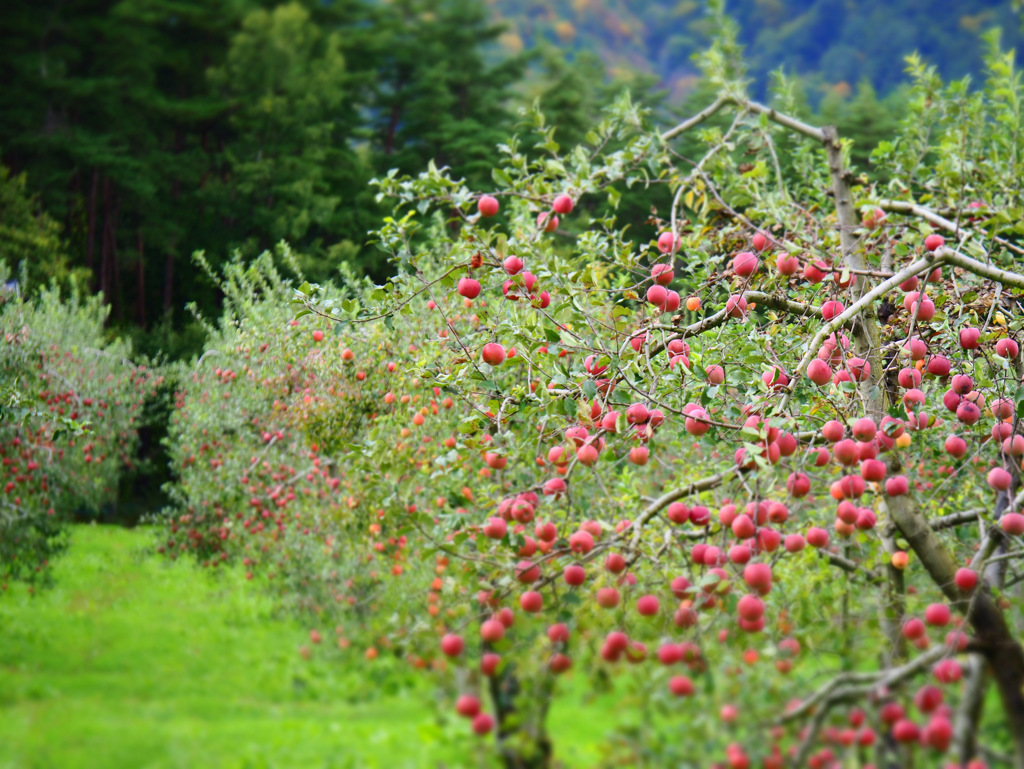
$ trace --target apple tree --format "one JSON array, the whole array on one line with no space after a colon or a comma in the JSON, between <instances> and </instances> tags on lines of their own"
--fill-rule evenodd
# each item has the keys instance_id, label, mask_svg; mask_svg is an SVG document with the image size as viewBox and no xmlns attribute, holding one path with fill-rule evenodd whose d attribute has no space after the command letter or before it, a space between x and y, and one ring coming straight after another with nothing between
<instances>
[{"instance_id":1,"label":"apple tree","mask_svg":"<svg viewBox=\"0 0 1024 769\"><path fill-rule=\"evenodd\" d=\"M396 475L376 429L342 451L347 473L359 472L367 503L395 522L422 562L442 557L448 570L429 589L449 604L431 623L396 614L403 632L446 661L466 690L455 706L479 734L493 733L506 766L547 766L553 749L543 721L559 675L631 669L662 714L686 726L659 746L659 760L686 766L986 765L985 759L1024 767L1024 654L1013 599L1020 594L1024 438L1017 419L1024 402L1020 359L1024 145L1018 132L1022 91L1010 56L993 49L985 87L941 83L932 70L911 59L913 82L903 127L871 155L881 182L871 183L849 164L849 146L833 128L810 125L787 113L791 93L782 78L772 107L749 99L734 48L725 41L703 56L704 73L721 88L717 100L668 131L658 132L625 96L579 147L563 150L538 111L531 113L541 154L529 155L513 140L499 148L492 190L473 190L441 168L378 180L379 195L396 207L376 235L397 270L390 282L342 305L321 299L321 287L300 286L296 298L319 322L334 321L342 338L366 338L368 325L386 326L396 342L417 328L407 371L452 401L450 445ZM617 200L634 185L663 187L665 201L644 233L625 231L614 218ZM998 693L999 713L981 708L990 687ZM704 127L716 113L729 116L724 128ZM476 691L480 675L487 684L489 709ZM674 149L684 134L699 154ZM468 492L455 510L449 503L457 488Z\"/></svg>"},{"instance_id":2,"label":"apple tree","mask_svg":"<svg viewBox=\"0 0 1024 769\"><path fill-rule=\"evenodd\" d=\"M4 336L0 345L0 485L0 584L12 579L35 582L48 576L48 562L64 546L65 525L72 512L98 512L103 505L116 503L119 477L133 462L143 402L161 382L159 374L130 360L130 347L121 340L109 341L104 326L109 310L98 297L85 297L74 291L64 296L57 287L43 288L26 297L24 282L15 281L4 264L0 261L0 327Z\"/></svg>"}]
</instances>

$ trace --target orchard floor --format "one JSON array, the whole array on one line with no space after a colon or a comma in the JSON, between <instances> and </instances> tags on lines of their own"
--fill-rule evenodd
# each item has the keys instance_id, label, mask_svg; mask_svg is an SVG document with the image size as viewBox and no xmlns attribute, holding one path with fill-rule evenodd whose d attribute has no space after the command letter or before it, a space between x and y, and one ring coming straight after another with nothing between
<instances>
[{"instance_id":1,"label":"orchard floor","mask_svg":"<svg viewBox=\"0 0 1024 769\"><path fill-rule=\"evenodd\" d=\"M81 525L74 530L69 551L54 565L55 586L33 596L17 585L0 596L0 769L146 769L220 767L247 769L340 767L441 768L490 766L463 725L440 726L431 699L435 694L430 682L413 679L399 687L393 684L405 671L340 664L337 654L315 653L309 661L298 655L309 629L274 612L271 600L252 588L235 569L213 575L187 562L172 563L154 553L148 531ZM600 762L602 734L612 725L616 706L611 695L587 702L571 692L558 698L549 720L562 766L587 768Z\"/></svg>"}]
</instances>

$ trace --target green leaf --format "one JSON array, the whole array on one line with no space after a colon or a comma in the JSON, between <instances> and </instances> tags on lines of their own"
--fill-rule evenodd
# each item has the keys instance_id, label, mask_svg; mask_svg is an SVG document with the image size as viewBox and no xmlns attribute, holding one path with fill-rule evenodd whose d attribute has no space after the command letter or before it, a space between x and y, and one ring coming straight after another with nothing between
<instances>
[{"instance_id":1,"label":"green leaf","mask_svg":"<svg viewBox=\"0 0 1024 769\"><path fill-rule=\"evenodd\" d=\"M507 188L513 186L512 180L508 173L501 168L496 166L496 167L492 169L492 179L501 187Z\"/></svg>"}]
</instances>

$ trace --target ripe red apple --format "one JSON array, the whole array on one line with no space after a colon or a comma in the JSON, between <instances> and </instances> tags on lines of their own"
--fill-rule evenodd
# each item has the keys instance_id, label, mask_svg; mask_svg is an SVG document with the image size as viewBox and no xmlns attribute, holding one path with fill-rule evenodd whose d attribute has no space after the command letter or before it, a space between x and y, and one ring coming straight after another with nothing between
<instances>
[{"instance_id":1,"label":"ripe red apple","mask_svg":"<svg viewBox=\"0 0 1024 769\"><path fill-rule=\"evenodd\" d=\"M926 635L926 629L924 623L918 618L911 618L905 622L902 630L904 637L910 640L915 640Z\"/></svg>"},{"instance_id":2,"label":"ripe red apple","mask_svg":"<svg viewBox=\"0 0 1024 769\"><path fill-rule=\"evenodd\" d=\"M817 527L812 527L807 530L806 539L807 543L816 548L821 549L827 547L830 539L827 531Z\"/></svg>"},{"instance_id":3,"label":"ripe red apple","mask_svg":"<svg viewBox=\"0 0 1024 769\"><path fill-rule=\"evenodd\" d=\"M554 674L560 674L570 669L572 662L570 657L563 653L559 652L554 654L549 661L548 666L550 671Z\"/></svg>"},{"instance_id":4,"label":"ripe red apple","mask_svg":"<svg viewBox=\"0 0 1024 769\"><path fill-rule=\"evenodd\" d=\"M846 429L842 423L836 420L829 420L822 428L822 436L829 442L834 444L840 441L844 438Z\"/></svg>"},{"instance_id":5,"label":"ripe red apple","mask_svg":"<svg viewBox=\"0 0 1024 769\"><path fill-rule=\"evenodd\" d=\"M480 713L472 720L472 730L478 735L483 736L491 732L494 727L494 719L488 714L484 713Z\"/></svg>"},{"instance_id":6,"label":"ripe red apple","mask_svg":"<svg viewBox=\"0 0 1024 769\"><path fill-rule=\"evenodd\" d=\"M758 231L752 238L752 246L756 252L762 252L767 246L769 242L768 237L762 232Z\"/></svg>"},{"instance_id":7,"label":"ripe red apple","mask_svg":"<svg viewBox=\"0 0 1024 769\"><path fill-rule=\"evenodd\" d=\"M649 303L660 308L664 307L667 301L668 293L665 287L657 283L650 286L646 293L646 298Z\"/></svg>"},{"instance_id":8,"label":"ripe red apple","mask_svg":"<svg viewBox=\"0 0 1024 769\"><path fill-rule=\"evenodd\" d=\"M1008 358L1016 358L1019 353L1019 346L1017 342L1012 339L1005 338L997 341L995 348L996 354L1001 357Z\"/></svg>"},{"instance_id":9,"label":"ripe red apple","mask_svg":"<svg viewBox=\"0 0 1024 769\"><path fill-rule=\"evenodd\" d=\"M787 489L792 496L799 498L804 496L810 491L810 480L808 476L802 473L792 473L787 479Z\"/></svg>"},{"instance_id":10,"label":"ripe red apple","mask_svg":"<svg viewBox=\"0 0 1024 769\"><path fill-rule=\"evenodd\" d=\"M898 742L909 743L918 741L920 732L918 726L913 722L906 718L902 718L893 725L892 734L894 739Z\"/></svg>"},{"instance_id":11,"label":"ripe red apple","mask_svg":"<svg viewBox=\"0 0 1024 769\"><path fill-rule=\"evenodd\" d=\"M464 642L461 636L454 634L445 634L441 640L441 650L447 656L452 657L459 656L462 652L464 648Z\"/></svg>"},{"instance_id":12,"label":"ripe red apple","mask_svg":"<svg viewBox=\"0 0 1024 769\"><path fill-rule=\"evenodd\" d=\"M481 293L481 284L477 280L470 278L461 278L458 283L457 290L459 294L467 299L475 299Z\"/></svg>"},{"instance_id":13,"label":"ripe red apple","mask_svg":"<svg viewBox=\"0 0 1024 769\"><path fill-rule=\"evenodd\" d=\"M547 212L541 212L537 217L537 228L543 228L544 233L550 233L555 231L559 225L559 220L558 216Z\"/></svg>"},{"instance_id":14,"label":"ripe red apple","mask_svg":"<svg viewBox=\"0 0 1024 769\"><path fill-rule=\"evenodd\" d=\"M948 624L951 618L951 613L948 605L940 603L933 603L928 606L925 611L925 620L929 625L940 626L944 626Z\"/></svg>"},{"instance_id":15,"label":"ripe red apple","mask_svg":"<svg viewBox=\"0 0 1024 769\"><path fill-rule=\"evenodd\" d=\"M522 560L517 563L515 570L517 580L522 583L531 583L540 579L540 570L538 566L532 562L527 560Z\"/></svg>"},{"instance_id":16,"label":"ripe red apple","mask_svg":"<svg viewBox=\"0 0 1024 769\"><path fill-rule=\"evenodd\" d=\"M734 257L732 261L732 268L735 274L740 277L748 277L754 274L759 267L760 262L755 254L748 252L741 252Z\"/></svg>"},{"instance_id":17,"label":"ripe red apple","mask_svg":"<svg viewBox=\"0 0 1024 769\"><path fill-rule=\"evenodd\" d=\"M507 523L502 517L491 517L483 528L483 532L486 537L497 540L504 538L507 532Z\"/></svg>"},{"instance_id":18,"label":"ripe red apple","mask_svg":"<svg viewBox=\"0 0 1024 769\"><path fill-rule=\"evenodd\" d=\"M505 350L501 344L491 342L484 345L482 351L482 358L484 362L492 366L497 366L503 363L506 357Z\"/></svg>"},{"instance_id":19,"label":"ripe red apple","mask_svg":"<svg viewBox=\"0 0 1024 769\"><path fill-rule=\"evenodd\" d=\"M832 379L833 373L828 364L823 360L816 358L810 362L807 368L807 377L818 386L824 386Z\"/></svg>"},{"instance_id":20,"label":"ripe red apple","mask_svg":"<svg viewBox=\"0 0 1024 769\"><path fill-rule=\"evenodd\" d=\"M599 455L597 448L593 445L588 443L578 449L576 455L579 462L586 466L591 466L597 462Z\"/></svg>"},{"instance_id":21,"label":"ripe red apple","mask_svg":"<svg viewBox=\"0 0 1024 769\"><path fill-rule=\"evenodd\" d=\"M977 585L979 578L977 572L969 568L964 567L957 570L955 577L955 582L958 588L965 592L972 591Z\"/></svg>"},{"instance_id":22,"label":"ripe red apple","mask_svg":"<svg viewBox=\"0 0 1024 769\"><path fill-rule=\"evenodd\" d=\"M992 488L1000 491L1004 491L1009 489L1012 482L1012 477L1010 473L1001 467L997 467L990 470L987 476L987 482Z\"/></svg>"},{"instance_id":23,"label":"ripe red apple","mask_svg":"<svg viewBox=\"0 0 1024 769\"><path fill-rule=\"evenodd\" d=\"M1019 536L1024 534L1024 515L1017 513L1004 513L999 520L1000 525L1004 532L1012 536Z\"/></svg>"},{"instance_id":24,"label":"ripe red apple","mask_svg":"<svg viewBox=\"0 0 1024 769\"><path fill-rule=\"evenodd\" d=\"M880 225L886 218L885 212L881 209L876 207L863 214L862 220L865 227L869 229L874 229Z\"/></svg>"},{"instance_id":25,"label":"ripe red apple","mask_svg":"<svg viewBox=\"0 0 1024 769\"><path fill-rule=\"evenodd\" d=\"M737 605L737 612L741 618L750 622L755 622L763 617L764 611L764 602L757 596L752 594L748 594L741 597Z\"/></svg>"},{"instance_id":26,"label":"ripe red apple","mask_svg":"<svg viewBox=\"0 0 1024 769\"><path fill-rule=\"evenodd\" d=\"M481 215L482 216L487 218L495 216L498 212L499 208L499 201L491 195L483 195L478 202L478 209Z\"/></svg>"},{"instance_id":27,"label":"ripe red apple","mask_svg":"<svg viewBox=\"0 0 1024 769\"><path fill-rule=\"evenodd\" d=\"M489 652L482 655L481 660L481 670L482 674L488 677L494 675L501 660L500 655L492 652Z\"/></svg>"},{"instance_id":28,"label":"ripe red apple","mask_svg":"<svg viewBox=\"0 0 1024 769\"><path fill-rule=\"evenodd\" d=\"M503 262L503 268L507 274L512 275L518 274L523 270L524 266L523 260L516 256L507 256Z\"/></svg>"},{"instance_id":29,"label":"ripe red apple","mask_svg":"<svg viewBox=\"0 0 1024 769\"><path fill-rule=\"evenodd\" d=\"M673 676L669 681L669 689L674 696L683 697L691 696L694 692L694 688L691 680L686 676L681 675L679 676Z\"/></svg>"},{"instance_id":30,"label":"ripe red apple","mask_svg":"<svg viewBox=\"0 0 1024 769\"><path fill-rule=\"evenodd\" d=\"M480 712L481 705L479 699L475 696L468 694L464 694L459 696L456 702L456 710L459 715L469 718L475 718Z\"/></svg>"},{"instance_id":31,"label":"ripe red apple","mask_svg":"<svg viewBox=\"0 0 1024 769\"><path fill-rule=\"evenodd\" d=\"M887 479L885 485L885 491L888 496L899 496L906 495L909 491L909 484L906 476L898 475Z\"/></svg>"},{"instance_id":32,"label":"ripe red apple","mask_svg":"<svg viewBox=\"0 0 1024 769\"><path fill-rule=\"evenodd\" d=\"M570 550L575 553L582 555L589 553L594 548L594 538L590 532L583 530L579 530L570 536L569 541Z\"/></svg>"},{"instance_id":33,"label":"ripe red apple","mask_svg":"<svg viewBox=\"0 0 1024 769\"><path fill-rule=\"evenodd\" d=\"M931 234L925 238L924 246L927 251L932 252L943 246L945 242L944 238L937 234Z\"/></svg>"},{"instance_id":34,"label":"ripe red apple","mask_svg":"<svg viewBox=\"0 0 1024 769\"><path fill-rule=\"evenodd\" d=\"M955 459L959 459L966 455L967 449L967 443L960 437L956 435L950 435L945 439L944 447L947 453Z\"/></svg>"},{"instance_id":35,"label":"ripe red apple","mask_svg":"<svg viewBox=\"0 0 1024 769\"><path fill-rule=\"evenodd\" d=\"M788 276L792 276L799 270L800 262L797 257L783 252L776 255L776 269L781 275Z\"/></svg>"},{"instance_id":36,"label":"ripe red apple","mask_svg":"<svg viewBox=\"0 0 1024 769\"><path fill-rule=\"evenodd\" d=\"M771 567L765 563L751 563L745 567L743 575L745 581L750 588L756 590L759 594L764 595L770 592L772 585L772 574Z\"/></svg>"},{"instance_id":37,"label":"ripe red apple","mask_svg":"<svg viewBox=\"0 0 1024 769\"><path fill-rule=\"evenodd\" d=\"M816 284L822 282L830 269L827 264L820 260L816 260L815 262L806 264L804 269L803 276L808 282Z\"/></svg>"},{"instance_id":38,"label":"ripe red apple","mask_svg":"<svg viewBox=\"0 0 1024 769\"><path fill-rule=\"evenodd\" d=\"M920 385L922 380L920 372L916 368L904 367L898 374L897 379L899 386L908 389L915 389Z\"/></svg>"},{"instance_id":39,"label":"ripe red apple","mask_svg":"<svg viewBox=\"0 0 1024 769\"><path fill-rule=\"evenodd\" d=\"M604 608L614 608L618 606L620 599L618 590L614 588L601 588L597 591L596 598L598 605Z\"/></svg>"},{"instance_id":40,"label":"ripe red apple","mask_svg":"<svg viewBox=\"0 0 1024 769\"><path fill-rule=\"evenodd\" d=\"M980 329L972 327L963 328L959 333L959 342L962 349L978 349L981 332Z\"/></svg>"},{"instance_id":41,"label":"ripe red apple","mask_svg":"<svg viewBox=\"0 0 1024 769\"><path fill-rule=\"evenodd\" d=\"M625 558L621 555L617 553L610 553L606 558L604 566L610 572L617 574L625 570L627 564Z\"/></svg>"},{"instance_id":42,"label":"ripe red apple","mask_svg":"<svg viewBox=\"0 0 1024 769\"><path fill-rule=\"evenodd\" d=\"M678 250L681 244L681 240L679 236L669 232L663 232L658 239L658 248L663 253L673 253Z\"/></svg>"},{"instance_id":43,"label":"ripe red apple","mask_svg":"<svg viewBox=\"0 0 1024 769\"><path fill-rule=\"evenodd\" d=\"M652 595L646 595L637 600L637 609L640 614L644 616L652 616L657 614L660 607L660 603L657 597Z\"/></svg>"},{"instance_id":44,"label":"ripe red apple","mask_svg":"<svg viewBox=\"0 0 1024 769\"><path fill-rule=\"evenodd\" d=\"M503 638L505 633L505 625L497 619L492 618L484 621L480 627L480 633L483 640L490 643L495 643Z\"/></svg>"},{"instance_id":45,"label":"ripe red apple","mask_svg":"<svg viewBox=\"0 0 1024 769\"><path fill-rule=\"evenodd\" d=\"M567 194L561 194L554 199L552 208L555 213L565 215L571 213L574 207L574 200Z\"/></svg>"},{"instance_id":46,"label":"ripe red apple","mask_svg":"<svg viewBox=\"0 0 1024 769\"><path fill-rule=\"evenodd\" d=\"M743 318L747 313L748 305L747 301L743 296L734 294L730 296L726 303L725 308L727 315L732 318Z\"/></svg>"},{"instance_id":47,"label":"ripe red apple","mask_svg":"<svg viewBox=\"0 0 1024 769\"><path fill-rule=\"evenodd\" d=\"M666 516L671 523L680 524L684 524L690 520L690 509L684 504L680 502L674 502L669 504L666 510Z\"/></svg>"},{"instance_id":48,"label":"ripe red apple","mask_svg":"<svg viewBox=\"0 0 1024 769\"><path fill-rule=\"evenodd\" d=\"M576 564L572 564L565 567L563 574L563 578L566 583L571 586L579 586L585 583L586 577L585 569L581 566Z\"/></svg>"},{"instance_id":49,"label":"ripe red apple","mask_svg":"<svg viewBox=\"0 0 1024 769\"><path fill-rule=\"evenodd\" d=\"M674 277L674 273L670 264L659 263L652 266L651 271L651 277L656 285L668 286L672 281Z\"/></svg>"},{"instance_id":50,"label":"ripe red apple","mask_svg":"<svg viewBox=\"0 0 1024 769\"><path fill-rule=\"evenodd\" d=\"M914 706L923 713L931 713L937 710L942 704L944 697L942 690L935 686L930 684L925 684L915 693L914 700Z\"/></svg>"},{"instance_id":51,"label":"ripe red apple","mask_svg":"<svg viewBox=\"0 0 1024 769\"><path fill-rule=\"evenodd\" d=\"M568 643L570 636L569 628L564 623L556 623L549 626L547 633L549 640L553 643Z\"/></svg>"},{"instance_id":52,"label":"ripe red apple","mask_svg":"<svg viewBox=\"0 0 1024 769\"><path fill-rule=\"evenodd\" d=\"M740 514L732 522L731 527L733 534L739 539L747 539L754 536L756 529L754 522L746 514Z\"/></svg>"},{"instance_id":53,"label":"ripe red apple","mask_svg":"<svg viewBox=\"0 0 1024 769\"><path fill-rule=\"evenodd\" d=\"M530 613L535 613L541 611L543 607L543 595L536 591L525 591L520 597L520 605L523 610Z\"/></svg>"},{"instance_id":54,"label":"ripe red apple","mask_svg":"<svg viewBox=\"0 0 1024 769\"><path fill-rule=\"evenodd\" d=\"M845 305L838 301L830 300L823 303L821 307L821 313L822 317L826 322L831 320L845 311Z\"/></svg>"}]
</instances>

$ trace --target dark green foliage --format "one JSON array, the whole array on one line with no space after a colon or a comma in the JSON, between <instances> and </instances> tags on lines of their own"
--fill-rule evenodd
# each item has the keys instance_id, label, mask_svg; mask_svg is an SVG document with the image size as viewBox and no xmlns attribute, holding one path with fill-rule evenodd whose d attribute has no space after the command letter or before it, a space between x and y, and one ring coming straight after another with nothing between
<instances>
[{"instance_id":1,"label":"dark green foliage","mask_svg":"<svg viewBox=\"0 0 1024 769\"><path fill-rule=\"evenodd\" d=\"M0 261L10 265L24 265L29 283L33 285L44 284L53 278L65 286L70 278L70 271L66 245L61 236L61 226L42 207L37 198L28 193L25 174L12 177L8 169L0 165Z\"/></svg>"},{"instance_id":2,"label":"dark green foliage","mask_svg":"<svg viewBox=\"0 0 1024 769\"><path fill-rule=\"evenodd\" d=\"M485 56L484 47L493 42L502 30L490 22L486 7L475 0L400 0L388 4L382 9L379 57L371 123L376 165L383 169L394 167L406 173L422 168L431 160L478 185L488 179L497 156L495 146L508 139L515 119L509 103L509 88L521 78L525 62L516 56L491 65Z\"/></svg>"},{"instance_id":3,"label":"dark green foliage","mask_svg":"<svg viewBox=\"0 0 1024 769\"><path fill-rule=\"evenodd\" d=\"M364 0L261 2L257 0L92 0L80 3L22 3L6 13L0 36L0 156L19 182L24 171L43 206L63 228L70 264L90 270L93 288L110 299L114 323L171 331L186 323L185 302L193 299L201 310L213 311L219 299L213 286L188 265L192 251L203 248L217 265L237 251L247 257L288 239L310 278L325 279L343 260L381 279L385 269L375 249L365 247L365 234L380 215L366 182L394 165L413 171L432 159L478 181L488 178L496 144L510 135L514 121L509 88L521 76L521 61L489 65L482 51L499 31L472 0L445 0L387 5Z\"/></svg>"}]
</instances>

